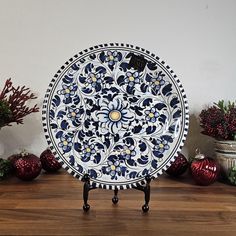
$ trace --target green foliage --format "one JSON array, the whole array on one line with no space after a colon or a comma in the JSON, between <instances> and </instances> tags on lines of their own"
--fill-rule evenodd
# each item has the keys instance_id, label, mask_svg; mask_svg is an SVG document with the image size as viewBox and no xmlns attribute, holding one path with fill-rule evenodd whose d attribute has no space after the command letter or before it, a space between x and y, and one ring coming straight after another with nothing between
<instances>
[{"instance_id":1,"label":"green foliage","mask_svg":"<svg viewBox=\"0 0 236 236\"><path fill-rule=\"evenodd\" d=\"M0 180L2 180L6 178L10 173L12 170L12 165L10 161L8 160L7 160L0 158Z\"/></svg>"},{"instance_id":2,"label":"green foliage","mask_svg":"<svg viewBox=\"0 0 236 236\"><path fill-rule=\"evenodd\" d=\"M228 177L229 182L233 185L236 185L236 166L235 166L231 168L229 172Z\"/></svg>"},{"instance_id":3,"label":"green foliage","mask_svg":"<svg viewBox=\"0 0 236 236\"><path fill-rule=\"evenodd\" d=\"M223 100L221 100L217 103L214 104L225 113L228 113L231 109L235 108L235 102L228 101L228 103L227 103Z\"/></svg>"},{"instance_id":4,"label":"green foliage","mask_svg":"<svg viewBox=\"0 0 236 236\"><path fill-rule=\"evenodd\" d=\"M9 123L12 116L12 111L11 113L10 107L9 107L7 102L3 100L0 100L0 128L7 124L8 123Z\"/></svg>"}]
</instances>

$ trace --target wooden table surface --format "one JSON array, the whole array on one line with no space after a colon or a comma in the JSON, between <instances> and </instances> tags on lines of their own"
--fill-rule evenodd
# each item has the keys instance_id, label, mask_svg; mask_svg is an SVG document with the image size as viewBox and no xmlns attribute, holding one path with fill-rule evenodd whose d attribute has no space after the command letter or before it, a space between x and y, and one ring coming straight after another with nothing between
<instances>
[{"instance_id":1,"label":"wooden table surface","mask_svg":"<svg viewBox=\"0 0 236 236\"><path fill-rule=\"evenodd\" d=\"M0 235L106 235L175 235L179 235L183 236L188 235L210 235L219 236L236 235L236 187L217 182L211 186L203 187L195 185L189 176L185 176L178 180L163 176L151 183L151 192L150 211L146 214L142 213L141 208L144 200L142 192L133 189L120 191L119 194L120 200L118 205L113 205L111 201L114 192L107 190L98 189L90 191L89 202L91 208L88 213L84 213L82 209L83 202L82 197L82 193L83 183L61 170L58 174L48 174L42 173L36 180L29 182L24 182L13 177L7 180L0 182Z\"/></svg>"}]
</instances>

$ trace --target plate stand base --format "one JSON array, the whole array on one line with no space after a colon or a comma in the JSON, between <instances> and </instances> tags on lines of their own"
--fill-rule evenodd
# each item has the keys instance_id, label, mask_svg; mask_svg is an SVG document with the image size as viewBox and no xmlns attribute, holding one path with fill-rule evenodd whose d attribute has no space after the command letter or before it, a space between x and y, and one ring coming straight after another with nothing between
<instances>
[{"instance_id":1,"label":"plate stand base","mask_svg":"<svg viewBox=\"0 0 236 236\"><path fill-rule=\"evenodd\" d=\"M144 178L146 179L146 183L144 185L138 184L137 186L133 186L134 189L139 190L143 192L144 192L144 196L145 202L143 206L142 207L143 212L148 212L149 210L150 193L150 183L152 179L151 177L147 176Z\"/></svg>"},{"instance_id":2,"label":"plate stand base","mask_svg":"<svg viewBox=\"0 0 236 236\"><path fill-rule=\"evenodd\" d=\"M143 206L142 207L142 211L144 212L148 212L149 210L150 192L150 183L152 179L152 178L148 176L145 178L146 182L144 185L138 184L136 185L138 186L132 186L132 188L140 191L144 192L144 196L145 202ZM98 188L94 185L91 185L90 182L90 178L88 174L85 174L82 179L83 183L84 181L83 194L83 198L84 202L83 209L85 212L88 212L90 208L90 206L88 203L88 201L89 191ZM114 193L114 195L112 199L113 204L117 204L119 200L118 195L118 190L119 189L115 188Z\"/></svg>"},{"instance_id":3,"label":"plate stand base","mask_svg":"<svg viewBox=\"0 0 236 236\"><path fill-rule=\"evenodd\" d=\"M84 202L83 209L85 212L89 211L90 207L90 204L89 206L88 201L89 191L93 189L96 189L96 186L90 184L90 178L88 174L85 174L82 179L83 183L84 181L83 194L83 198Z\"/></svg>"}]
</instances>

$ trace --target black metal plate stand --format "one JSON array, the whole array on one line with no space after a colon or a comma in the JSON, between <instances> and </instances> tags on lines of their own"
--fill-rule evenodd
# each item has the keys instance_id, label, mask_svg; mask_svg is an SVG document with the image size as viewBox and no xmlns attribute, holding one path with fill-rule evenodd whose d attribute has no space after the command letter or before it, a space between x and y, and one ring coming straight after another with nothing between
<instances>
[{"instance_id":1,"label":"black metal plate stand","mask_svg":"<svg viewBox=\"0 0 236 236\"><path fill-rule=\"evenodd\" d=\"M144 192L144 196L145 202L143 206L142 207L142 211L144 212L148 212L149 210L150 192L150 183L153 178L146 176L145 181L146 179L146 183L144 185L138 184L137 186L133 186L131 187L135 189ZM85 212L89 211L90 207L89 203L88 205L88 201L89 191L97 188L96 187L96 186L90 184L90 178L88 174L85 174L82 179L82 180L84 183L83 192L83 196L84 202L83 209ZM112 199L113 204L117 204L119 200L118 195L118 190L117 187L114 191L114 195Z\"/></svg>"}]
</instances>

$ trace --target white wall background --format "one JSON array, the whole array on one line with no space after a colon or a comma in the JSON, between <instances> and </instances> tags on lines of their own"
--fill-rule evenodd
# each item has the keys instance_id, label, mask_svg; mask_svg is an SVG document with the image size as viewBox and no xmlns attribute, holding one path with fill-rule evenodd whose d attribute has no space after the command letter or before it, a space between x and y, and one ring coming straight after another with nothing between
<instances>
[{"instance_id":1,"label":"white wall background","mask_svg":"<svg viewBox=\"0 0 236 236\"><path fill-rule=\"evenodd\" d=\"M37 103L41 106L45 91L54 74L65 61L78 52L91 46L108 42L124 42L144 47L157 55L167 62L179 77L185 88L189 101L191 117L190 130L185 147L186 154L193 155L196 147L200 147L203 152L212 153L212 140L200 134L200 129L194 114L196 117L202 108L220 99L235 100L236 86L236 0L115 0L40 0L0 0L0 90L7 78L11 77L15 85L27 85L38 96ZM0 141L5 147L4 158L22 148L39 155L47 145L42 131L41 118L41 113L28 116L23 125L2 128L0 135Z\"/></svg>"}]
</instances>

